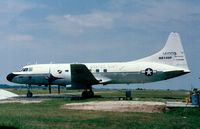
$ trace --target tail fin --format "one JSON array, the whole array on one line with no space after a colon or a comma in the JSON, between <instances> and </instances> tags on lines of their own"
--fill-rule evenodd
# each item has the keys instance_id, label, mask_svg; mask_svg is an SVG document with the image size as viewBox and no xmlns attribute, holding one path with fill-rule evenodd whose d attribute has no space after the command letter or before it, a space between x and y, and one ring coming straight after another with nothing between
<instances>
[{"instance_id":1,"label":"tail fin","mask_svg":"<svg viewBox=\"0 0 200 129\"><path fill-rule=\"evenodd\" d=\"M157 53L151 56L144 58L138 61L153 62L155 62L165 64L182 68L189 71L186 59L182 45L181 40L179 34L175 32L171 32L165 45L163 49Z\"/></svg>"}]
</instances>

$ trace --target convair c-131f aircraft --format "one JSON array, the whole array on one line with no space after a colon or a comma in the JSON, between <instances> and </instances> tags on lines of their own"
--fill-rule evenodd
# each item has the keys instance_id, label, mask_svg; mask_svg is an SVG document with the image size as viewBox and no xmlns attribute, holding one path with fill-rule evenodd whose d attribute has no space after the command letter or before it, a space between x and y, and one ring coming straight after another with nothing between
<instances>
[{"instance_id":1,"label":"convair c-131f aircraft","mask_svg":"<svg viewBox=\"0 0 200 129\"><path fill-rule=\"evenodd\" d=\"M42 64L28 65L23 67L21 71L17 72L13 72L8 75L7 78L8 81L21 84L26 84L30 86L33 85L48 85L50 89L51 85L57 85L62 86L71 85L72 88L79 89L86 89L82 93L82 97L93 97L94 95L92 88L93 85L102 84L104 85L109 84L122 84L141 83L145 83L159 81L168 79L189 73L190 71L188 67L181 41L178 33L172 32L169 36L165 46L162 50L148 57L133 61L123 62L101 63L91 63L69 64ZM29 89L27 95L29 97L33 96Z\"/></svg>"}]
</instances>

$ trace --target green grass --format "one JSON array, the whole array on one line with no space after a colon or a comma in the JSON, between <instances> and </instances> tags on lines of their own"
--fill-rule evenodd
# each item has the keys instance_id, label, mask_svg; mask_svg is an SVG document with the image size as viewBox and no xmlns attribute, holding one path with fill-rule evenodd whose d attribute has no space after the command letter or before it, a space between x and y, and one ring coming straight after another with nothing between
<instances>
[{"instance_id":1,"label":"green grass","mask_svg":"<svg viewBox=\"0 0 200 129\"><path fill-rule=\"evenodd\" d=\"M185 100L183 99L189 96L189 92L185 91L180 91L182 90L178 91L168 90L169 91L165 90L132 90L132 97L138 100L142 100L155 101L165 101L169 99L176 100L174 101L179 100ZM120 97L124 97L125 95L126 90L105 90L100 91L96 91L95 95L100 95L106 98L110 98L109 97L113 98L118 99L119 95Z\"/></svg>"},{"instance_id":2,"label":"green grass","mask_svg":"<svg viewBox=\"0 0 200 129\"><path fill-rule=\"evenodd\" d=\"M185 100L183 99L189 96L189 92L188 91L178 90L180 91L168 90L146 90L142 89L144 90L132 90L132 97L136 100L140 100L157 101L165 101L169 99L178 100ZM114 100L118 100L118 97L125 97L125 94L126 90L94 90L95 94L96 95L101 96L104 98L99 101L104 100L110 100L110 99ZM81 94L83 90L71 90L63 88L61 88L61 93L64 94L68 95L81 96ZM48 89L37 88L33 88L35 89L32 89L33 94L49 94ZM6 89L14 93L21 95L26 95L27 91L26 87L25 89ZM52 94L58 94L58 92L56 88L52 88Z\"/></svg>"},{"instance_id":3,"label":"green grass","mask_svg":"<svg viewBox=\"0 0 200 129\"><path fill-rule=\"evenodd\" d=\"M27 92L27 88L20 88L22 89L18 88L8 88L10 89L5 89L7 90L14 93L21 95L23 95L24 93L24 96ZM49 94L48 88L43 88L45 89L41 88L33 88L32 91L34 94ZM53 94L57 94L58 92L59 91L55 88L52 88L52 92ZM61 93L64 93L69 91L64 88L59 89L61 90ZM73 92L77 92L77 90L72 90Z\"/></svg>"},{"instance_id":4,"label":"green grass","mask_svg":"<svg viewBox=\"0 0 200 129\"><path fill-rule=\"evenodd\" d=\"M24 129L67 129L65 128L74 129L99 129L103 128L116 129L137 129L139 128L146 129L193 129L200 128L200 121L199 117L200 115L200 111L198 108L188 109L174 109L161 113L132 113L128 112L124 113L116 112L87 111L70 110L62 109L62 106L67 103L87 101L92 101L95 99L82 100L76 101L72 101L68 98L56 98L37 104L21 104L17 103L7 104L0 104L0 127L10 127ZM149 100L150 97L152 99L150 100L167 98L172 95L176 99L183 99L187 94L183 91L167 91L151 90L137 91L137 90L133 92L135 97L140 97L145 100ZM110 91L112 90L105 91L101 90L96 92L106 98L101 98L96 100L100 101L107 99L108 100L113 100L112 96L116 97L117 95L124 96L124 92L122 90L118 90ZM41 89L37 89L35 92L39 91ZM70 92L76 93L76 91L72 91Z\"/></svg>"}]
</instances>

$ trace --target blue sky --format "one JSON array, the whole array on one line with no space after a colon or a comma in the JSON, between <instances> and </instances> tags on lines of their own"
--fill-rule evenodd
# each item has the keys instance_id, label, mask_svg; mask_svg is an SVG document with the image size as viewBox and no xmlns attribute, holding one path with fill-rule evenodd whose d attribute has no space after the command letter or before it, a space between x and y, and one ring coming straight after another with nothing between
<instances>
[{"instance_id":1,"label":"blue sky","mask_svg":"<svg viewBox=\"0 0 200 129\"><path fill-rule=\"evenodd\" d=\"M200 1L196 0L191 1L183 0L149 0L148 2L141 0L54 0L7 0L5 1L0 1L0 42L1 74L0 83L10 84L5 78L7 74L18 69L27 64L42 63L50 63L93 62L126 61L138 59L154 53L160 50L164 45L167 39L168 35L171 31L176 31L180 33L191 72L190 74L169 80L155 83L145 84L140 84L128 85L134 87L146 87L158 89L190 89L191 86L200 88L200 75L199 71L200 63L200 40L199 36L200 24Z\"/></svg>"}]
</instances>

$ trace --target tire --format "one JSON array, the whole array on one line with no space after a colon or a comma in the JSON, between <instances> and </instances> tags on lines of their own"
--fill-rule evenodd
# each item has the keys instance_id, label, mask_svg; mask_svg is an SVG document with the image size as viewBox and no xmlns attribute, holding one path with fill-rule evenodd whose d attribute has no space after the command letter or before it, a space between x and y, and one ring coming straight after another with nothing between
<instances>
[{"instance_id":1,"label":"tire","mask_svg":"<svg viewBox=\"0 0 200 129\"><path fill-rule=\"evenodd\" d=\"M90 98L93 98L94 96L94 92L93 91L89 91L88 94Z\"/></svg>"},{"instance_id":2,"label":"tire","mask_svg":"<svg viewBox=\"0 0 200 129\"><path fill-rule=\"evenodd\" d=\"M28 92L27 94L27 98L31 98L33 96L32 92Z\"/></svg>"},{"instance_id":3,"label":"tire","mask_svg":"<svg viewBox=\"0 0 200 129\"><path fill-rule=\"evenodd\" d=\"M87 91L83 91L81 96L83 97L81 98L88 98Z\"/></svg>"},{"instance_id":4,"label":"tire","mask_svg":"<svg viewBox=\"0 0 200 129\"><path fill-rule=\"evenodd\" d=\"M92 91L83 91L81 97L82 95L82 98L88 99L89 98L93 98L94 96L94 92Z\"/></svg>"}]
</instances>

